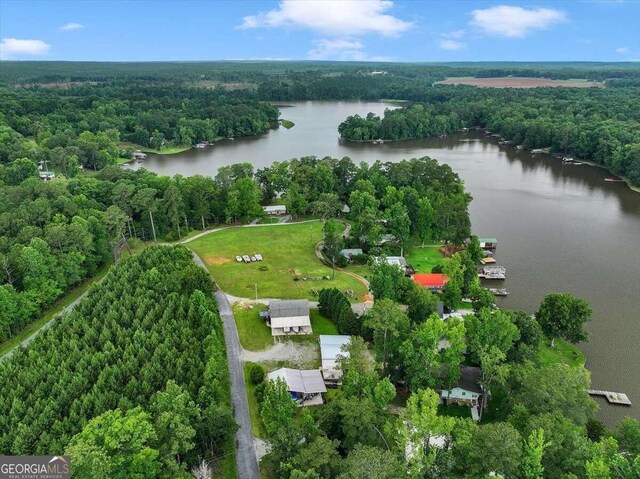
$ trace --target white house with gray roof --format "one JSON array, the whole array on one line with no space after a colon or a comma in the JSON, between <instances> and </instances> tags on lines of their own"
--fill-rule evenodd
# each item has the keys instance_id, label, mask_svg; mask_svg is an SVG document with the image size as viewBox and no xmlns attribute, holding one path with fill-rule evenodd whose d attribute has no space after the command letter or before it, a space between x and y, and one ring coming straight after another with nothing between
<instances>
[{"instance_id":1,"label":"white house with gray roof","mask_svg":"<svg viewBox=\"0 0 640 479\"><path fill-rule=\"evenodd\" d=\"M312 334L312 329L310 319L310 309L308 300L282 300L280 301L269 301L269 308L270 325L273 336L293 335Z\"/></svg>"}]
</instances>

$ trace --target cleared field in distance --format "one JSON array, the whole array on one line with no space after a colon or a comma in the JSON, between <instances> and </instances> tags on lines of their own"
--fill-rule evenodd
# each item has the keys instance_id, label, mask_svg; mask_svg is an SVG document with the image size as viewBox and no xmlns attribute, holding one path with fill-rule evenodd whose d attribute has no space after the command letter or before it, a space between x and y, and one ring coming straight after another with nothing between
<instances>
[{"instance_id":1,"label":"cleared field in distance","mask_svg":"<svg viewBox=\"0 0 640 479\"><path fill-rule=\"evenodd\" d=\"M501 88L524 88L547 87L562 87L585 88L603 88L605 83L591 81L582 79L562 80L556 80L541 78L516 77L480 78L470 77L452 77L435 83L440 84L456 85L461 84L480 87Z\"/></svg>"}]
</instances>

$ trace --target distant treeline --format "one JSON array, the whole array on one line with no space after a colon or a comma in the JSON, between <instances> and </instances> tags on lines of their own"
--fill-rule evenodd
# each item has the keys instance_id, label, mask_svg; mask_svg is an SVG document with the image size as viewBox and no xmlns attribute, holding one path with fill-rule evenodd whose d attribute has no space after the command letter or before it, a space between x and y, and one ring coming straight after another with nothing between
<instances>
[{"instance_id":1,"label":"distant treeline","mask_svg":"<svg viewBox=\"0 0 640 479\"><path fill-rule=\"evenodd\" d=\"M57 62L3 61L0 71L0 82L27 84L32 83L129 81L194 81L204 79L227 82L252 81L259 83L268 78L291 81L291 75L303 75L311 79L320 75L343 74L365 74L374 71L384 71L393 76L413 78L456 76L501 77L512 75L564 79L581 78L599 80L613 78L640 77L637 66L634 62L601 63L595 62L470 62L448 63L393 63L306 61L269 62L251 61L187 62Z\"/></svg>"},{"instance_id":2,"label":"distant treeline","mask_svg":"<svg viewBox=\"0 0 640 479\"><path fill-rule=\"evenodd\" d=\"M50 89L41 87L26 89L0 88L0 163L8 163L18 158L26 157L36 161L45 160L60 171L64 171L70 162L96 170L115 162L121 154L120 141L160 150L168 145L189 145L201 141L212 141L220 137L236 137L260 134L277 125L279 113L275 106L251 99L239 98L231 92L174 85L144 84L121 85L116 83L103 84L82 84L69 89Z\"/></svg>"},{"instance_id":3,"label":"distant treeline","mask_svg":"<svg viewBox=\"0 0 640 479\"><path fill-rule=\"evenodd\" d=\"M469 87L443 87L422 92L423 104L415 104L403 109L386 110L383 119L370 113L367 117L351 116L338 126L338 130L344 138L357 141L366 141L374 139L397 140L432 137L457 131L464 127L483 127L527 148L550 148L554 151L592 161L605 166L615 173L626 176L635 184L640 184L640 89L591 90L542 88L531 90L508 89L492 90Z\"/></svg>"}]
</instances>

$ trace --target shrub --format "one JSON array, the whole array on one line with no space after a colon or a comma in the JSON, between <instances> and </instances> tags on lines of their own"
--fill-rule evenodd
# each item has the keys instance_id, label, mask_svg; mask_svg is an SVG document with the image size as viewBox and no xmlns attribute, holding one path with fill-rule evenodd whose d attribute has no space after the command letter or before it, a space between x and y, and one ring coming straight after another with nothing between
<instances>
[{"instance_id":1,"label":"shrub","mask_svg":"<svg viewBox=\"0 0 640 479\"><path fill-rule=\"evenodd\" d=\"M256 364L253 364L250 368L250 369L249 373L251 382L255 385L257 385L263 382L264 380L265 374L263 369L260 365Z\"/></svg>"}]
</instances>

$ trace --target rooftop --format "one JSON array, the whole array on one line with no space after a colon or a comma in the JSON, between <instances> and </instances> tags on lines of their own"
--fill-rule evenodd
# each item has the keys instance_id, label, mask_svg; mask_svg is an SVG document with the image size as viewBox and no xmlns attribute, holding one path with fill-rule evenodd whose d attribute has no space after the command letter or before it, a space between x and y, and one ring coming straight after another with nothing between
<instances>
[{"instance_id":1,"label":"rooftop","mask_svg":"<svg viewBox=\"0 0 640 479\"><path fill-rule=\"evenodd\" d=\"M417 273L412 276L413 281L420 285L424 287L443 287L449 279L446 275L442 274L432 273L427 274L425 273Z\"/></svg>"},{"instance_id":2,"label":"rooftop","mask_svg":"<svg viewBox=\"0 0 640 479\"><path fill-rule=\"evenodd\" d=\"M335 360L338 355L348 356L348 353L342 352L342 347L350 342L351 336L345 335L320 335L319 337L321 352L321 356L322 360Z\"/></svg>"},{"instance_id":3,"label":"rooftop","mask_svg":"<svg viewBox=\"0 0 640 479\"><path fill-rule=\"evenodd\" d=\"M271 301L269 303L269 310L271 319L287 317L305 316L309 316L309 301L305 299L306 300L293 300Z\"/></svg>"},{"instance_id":4,"label":"rooftop","mask_svg":"<svg viewBox=\"0 0 640 479\"><path fill-rule=\"evenodd\" d=\"M465 366L461 366L461 375L456 385L458 387L462 389L480 394L482 394L483 390L480 384L481 374L481 370L479 367Z\"/></svg>"},{"instance_id":5,"label":"rooftop","mask_svg":"<svg viewBox=\"0 0 640 479\"><path fill-rule=\"evenodd\" d=\"M283 379L286 383L289 391L294 392L308 394L319 393L323 393L327 392L322 375L319 370L302 370L287 368L281 368L268 374L267 376L269 380L275 380L279 378Z\"/></svg>"}]
</instances>

